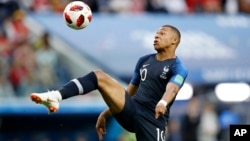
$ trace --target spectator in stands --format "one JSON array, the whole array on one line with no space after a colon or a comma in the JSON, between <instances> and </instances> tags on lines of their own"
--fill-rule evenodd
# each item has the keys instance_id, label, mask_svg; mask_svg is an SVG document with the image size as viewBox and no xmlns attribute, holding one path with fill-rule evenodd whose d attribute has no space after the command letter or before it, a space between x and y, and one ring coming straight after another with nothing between
<instances>
[{"instance_id":1,"label":"spectator in stands","mask_svg":"<svg viewBox=\"0 0 250 141\"><path fill-rule=\"evenodd\" d=\"M186 3L188 10L187 9L188 13L201 13L202 11L202 5L200 0L186 0Z\"/></svg>"},{"instance_id":2,"label":"spectator in stands","mask_svg":"<svg viewBox=\"0 0 250 141\"><path fill-rule=\"evenodd\" d=\"M131 0L121 0L123 1L119 0L110 0L109 3L109 7L111 12L114 13L129 13L131 12L130 9L132 2L131 4Z\"/></svg>"},{"instance_id":3,"label":"spectator in stands","mask_svg":"<svg viewBox=\"0 0 250 141\"><path fill-rule=\"evenodd\" d=\"M110 11L109 6L109 0L97 0L98 11L96 12L103 13L109 13L110 12L109 9ZM91 8L92 10L92 7Z\"/></svg>"},{"instance_id":4,"label":"spectator in stands","mask_svg":"<svg viewBox=\"0 0 250 141\"><path fill-rule=\"evenodd\" d=\"M87 4L88 4L89 8L90 7L92 12L94 13L99 11L99 6L100 8L98 1L99 0L81 0L84 2Z\"/></svg>"},{"instance_id":5,"label":"spectator in stands","mask_svg":"<svg viewBox=\"0 0 250 141\"><path fill-rule=\"evenodd\" d=\"M57 71L58 61L58 55L56 51L51 47L50 42L50 34L47 32L46 32L34 43L36 48L37 48L36 55L35 59L37 64L38 70L38 78L41 84L44 88L50 88L48 89L54 88L55 84L59 82L56 81L58 80L56 72Z\"/></svg>"},{"instance_id":6,"label":"spectator in stands","mask_svg":"<svg viewBox=\"0 0 250 141\"><path fill-rule=\"evenodd\" d=\"M63 11L65 6L70 2L72 1L70 0L35 0L31 1L23 0L21 2L24 8L25 9L32 12L39 13L51 13L49 12L62 13Z\"/></svg>"},{"instance_id":7,"label":"spectator in stands","mask_svg":"<svg viewBox=\"0 0 250 141\"><path fill-rule=\"evenodd\" d=\"M144 13L145 12L146 4L146 0L131 0L131 4L132 2L130 9L132 13Z\"/></svg>"},{"instance_id":8,"label":"spectator in stands","mask_svg":"<svg viewBox=\"0 0 250 141\"><path fill-rule=\"evenodd\" d=\"M5 18L13 14L13 12L19 9L19 6L18 1L14 0L1 0L0 3L0 12L1 18L3 17Z\"/></svg>"},{"instance_id":9,"label":"spectator in stands","mask_svg":"<svg viewBox=\"0 0 250 141\"><path fill-rule=\"evenodd\" d=\"M219 123L217 114L214 108L214 104L208 101L206 102L205 102L201 111L201 115L199 127L198 134L199 141L217 141L217 137L219 130Z\"/></svg>"},{"instance_id":10,"label":"spectator in stands","mask_svg":"<svg viewBox=\"0 0 250 141\"><path fill-rule=\"evenodd\" d=\"M187 8L185 0L164 0L163 3L165 8L169 13L170 14L183 14L187 13Z\"/></svg>"},{"instance_id":11,"label":"spectator in stands","mask_svg":"<svg viewBox=\"0 0 250 141\"><path fill-rule=\"evenodd\" d=\"M183 141L181 140L180 129L180 123L178 119L176 119L177 117L170 119L169 122L168 131L167 133L168 137L167 141Z\"/></svg>"},{"instance_id":12,"label":"spectator in stands","mask_svg":"<svg viewBox=\"0 0 250 141\"><path fill-rule=\"evenodd\" d=\"M147 12L158 13L168 13L167 9L164 7L164 5L163 0L147 0L146 10Z\"/></svg>"},{"instance_id":13,"label":"spectator in stands","mask_svg":"<svg viewBox=\"0 0 250 141\"><path fill-rule=\"evenodd\" d=\"M223 4L222 2L223 6L223 11L228 14L237 14L238 12L238 1L236 0L223 0Z\"/></svg>"},{"instance_id":14,"label":"spectator in stands","mask_svg":"<svg viewBox=\"0 0 250 141\"><path fill-rule=\"evenodd\" d=\"M5 34L2 32L0 34L0 54L2 58L3 59L7 61L8 61L11 55L11 46L9 41Z\"/></svg>"},{"instance_id":15,"label":"spectator in stands","mask_svg":"<svg viewBox=\"0 0 250 141\"><path fill-rule=\"evenodd\" d=\"M8 65L5 57L3 55L2 57L1 50L1 46L0 48L0 69L1 67L0 72L0 100L2 96L3 97L9 97L14 96L14 92L11 85L8 80L7 78L8 70Z\"/></svg>"},{"instance_id":16,"label":"spectator in stands","mask_svg":"<svg viewBox=\"0 0 250 141\"><path fill-rule=\"evenodd\" d=\"M19 9L18 9L13 12L13 13L9 18L5 20L5 29L6 35L8 39L14 48L17 47L24 42L26 42L28 40L29 36L29 31L25 24L24 23L25 12L23 10Z\"/></svg>"},{"instance_id":17,"label":"spectator in stands","mask_svg":"<svg viewBox=\"0 0 250 141\"><path fill-rule=\"evenodd\" d=\"M240 13L246 13L250 14L250 0L238 0L239 10Z\"/></svg>"},{"instance_id":18,"label":"spectator in stands","mask_svg":"<svg viewBox=\"0 0 250 141\"><path fill-rule=\"evenodd\" d=\"M49 2L51 6L51 10L56 13L62 13L63 12L66 5L70 2L72 1L70 0L49 0Z\"/></svg>"},{"instance_id":19,"label":"spectator in stands","mask_svg":"<svg viewBox=\"0 0 250 141\"><path fill-rule=\"evenodd\" d=\"M18 97L19 96L23 96L29 92L29 90L39 90L38 88L39 86L36 79L35 74L36 70L35 53L31 45L27 42L24 43L14 50L11 63L10 65L9 78L12 85Z\"/></svg>"},{"instance_id":20,"label":"spectator in stands","mask_svg":"<svg viewBox=\"0 0 250 141\"><path fill-rule=\"evenodd\" d=\"M51 0L33 0L28 9L31 9L29 10L37 13L44 13L51 12L52 10L52 8L50 3L49 1Z\"/></svg>"},{"instance_id":21,"label":"spectator in stands","mask_svg":"<svg viewBox=\"0 0 250 141\"><path fill-rule=\"evenodd\" d=\"M183 116L183 119L181 121L181 131L182 141L198 141L198 138L197 133L198 127L200 123L200 119L199 106L200 108L199 99L196 97L194 97L188 101L188 103L187 107L186 112Z\"/></svg>"},{"instance_id":22,"label":"spectator in stands","mask_svg":"<svg viewBox=\"0 0 250 141\"><path fill-rule=\"evenodd\" d=\"M204 13L222 13L223 11L222 5L222 1L220 0L203 0L202 3L202 8Z\"/></svg>"},{"instance_id":23,"label":"spectator in stands","mask_svg":"<svg viewBox=\"0 0 250 141\"><path fill-rule=\"evenodd\" d=\"M186 0L186 3L188 8L188 12L191 13L219 13L223 12L223 5L222 0Z\"/></svg>"}]
</instances>

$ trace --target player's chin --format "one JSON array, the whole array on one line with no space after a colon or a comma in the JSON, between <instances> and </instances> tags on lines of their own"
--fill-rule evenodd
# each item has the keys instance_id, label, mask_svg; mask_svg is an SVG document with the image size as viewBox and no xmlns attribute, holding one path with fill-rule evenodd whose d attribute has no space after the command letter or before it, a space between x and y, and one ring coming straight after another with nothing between
<instances>
[{"instance_id":1,"label":"player's chin","mask_svg":"<svg viewBox=\"0 0 250 141\"><path fill-rule=\"evenodd\" d=\"M157 50L159 47L155 42L153 45L155 50Z\"/></svg>"},{"instance_id":2,"label":"player's chin","mask_svg":"<svg viewBox=\"0 0 250 141\"><path fill-rule=\"evenodd\" d=\"M157 51L161 50L160 49L160 47L156 44L154 44L154 49Z\"/></svg>"}]
</instances>

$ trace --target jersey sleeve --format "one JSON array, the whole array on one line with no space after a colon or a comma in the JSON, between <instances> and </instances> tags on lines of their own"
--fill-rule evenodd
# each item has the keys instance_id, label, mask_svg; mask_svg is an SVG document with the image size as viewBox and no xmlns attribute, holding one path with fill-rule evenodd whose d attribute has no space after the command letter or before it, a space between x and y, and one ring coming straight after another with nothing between
<instances>
[{"instance_id":1,"label":"jersey sleeve","mask_svg":"<svg viewBox=\"0 0 250 141\"><path fill-rule=\"evenodd\" d=\"M185 67L181 64L176 64L176 66L174 66L173 71L173 76L171 77L169 82L170 82L174 83L180 87L182 87L187 77L188 73L188 72Z\"/></svg>"}]
</instances>

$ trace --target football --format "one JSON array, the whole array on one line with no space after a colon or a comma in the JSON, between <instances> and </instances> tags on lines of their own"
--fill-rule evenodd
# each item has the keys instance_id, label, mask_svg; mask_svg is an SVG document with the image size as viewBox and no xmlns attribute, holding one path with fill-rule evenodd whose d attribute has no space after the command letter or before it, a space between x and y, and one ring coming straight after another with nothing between
<instances>
[{"instance_id":1,"label":"football","mask_svg":"<svg viewBox=\"0 0 250 141\"><path fill-rule=\"evenodd\" d=\"M92 12L89 6L85 3L81 1L73 1L69 3L65 6L65 8L63 12L63 17L65 22L67 26L73 29L78 30L82 29L88 26L90 23L92 19Z\"/></svg>"}]
</instances>

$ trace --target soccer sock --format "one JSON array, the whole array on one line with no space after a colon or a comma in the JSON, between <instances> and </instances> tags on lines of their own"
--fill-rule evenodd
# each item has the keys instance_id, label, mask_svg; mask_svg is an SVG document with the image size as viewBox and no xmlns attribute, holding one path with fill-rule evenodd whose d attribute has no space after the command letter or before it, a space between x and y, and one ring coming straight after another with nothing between
<instances>
[{"instance_id":1,"label":"soccer sock","mask_svg":"<svg viewBox=\"0 0 250 141\"><path fill-rule=\"evenodd\" d=\"M63 86L59 91L61 93L62 99L64 99L75 96L81 94L85 94L93 90L95 90L99 87L98 86L97 78L94 72L90 72L90 73L82 77L77 78L72 80Z\"/></svg>"}]
</instances>

